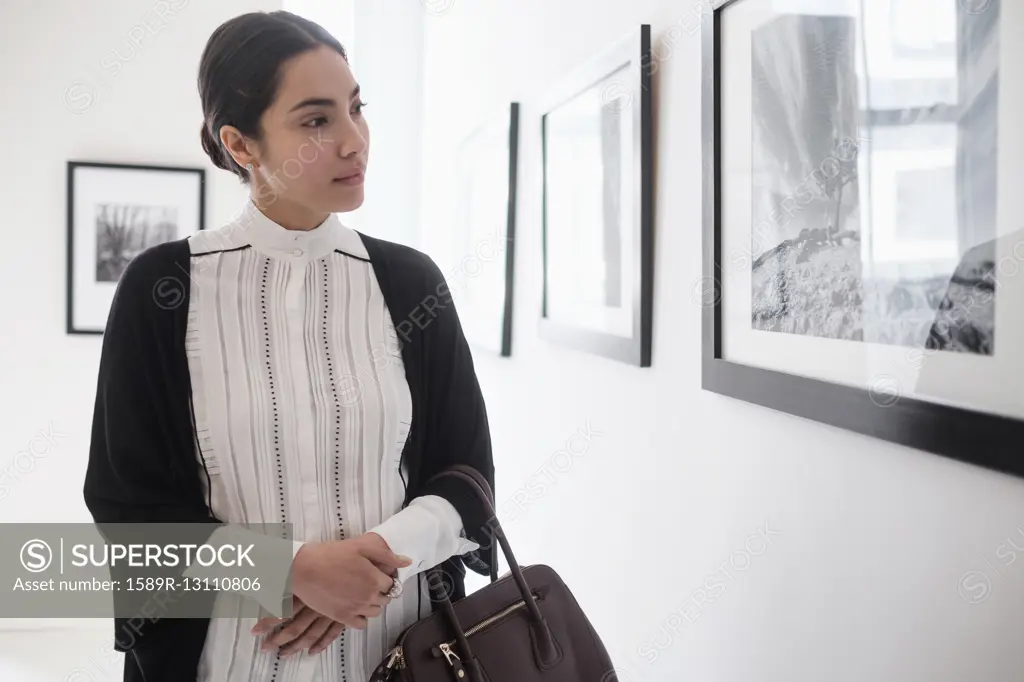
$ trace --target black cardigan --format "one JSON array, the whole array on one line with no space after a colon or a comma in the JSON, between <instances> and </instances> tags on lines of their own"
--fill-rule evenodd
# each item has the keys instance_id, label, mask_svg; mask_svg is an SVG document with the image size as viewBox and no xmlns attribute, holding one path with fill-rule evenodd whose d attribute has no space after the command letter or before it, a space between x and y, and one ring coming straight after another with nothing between
<instances>
[{"instance_id":1,"label":"black cardigan","mask_svg":"<svg viewBox=\"0 0 1024 682\"><path fill-rule=\"evenodd\" d=\"M149 248L129 263L117 284L103 338L84 497L95 523L179 522L218 523L204 497L191 408L192 394L185 344L190 288L190 248L183 238ZM361 234L398 335L412 401L412 424L401 459L409 471L405 504L419 496L436 493L450 501L460 513L468 537L481 545L481 550L447 560L441 567L454 583L446 586L455 600L464 596L465 565L486 576L490 571L489 513L469 488L451 476L425 486L427 479L451 464L467 464L480 471L494 487L494 472L486 410L469 349L443 275L431 258L415 249ZM210 619L161 619L130 626L126 618L115 619L115 649L126 653L124 682L195 681Z\"/></svg>"}]
</instances>

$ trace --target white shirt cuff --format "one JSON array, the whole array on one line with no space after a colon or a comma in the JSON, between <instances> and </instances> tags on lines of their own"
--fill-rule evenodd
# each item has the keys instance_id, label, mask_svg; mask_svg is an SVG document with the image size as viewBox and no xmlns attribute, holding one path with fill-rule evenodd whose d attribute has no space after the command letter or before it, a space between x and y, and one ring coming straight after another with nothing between
<instances>
[{"instance_id":1,"label":"white shirt cuff","mask_svg":"<svg viewBox=\"0 0 1024 682\"><path fill-rule=\"evenodd\" d=\"M397 579L403 583L411 577L436 566L452 556L465 554L481 547L476 543L462 536L463 524L460 516L452 504L441 496L426 495L413 499L409 505L377 526L368 530L381 536L395 555L408 557L412 562L409 566L398 569Z\"/></svg>"}]
</instances>

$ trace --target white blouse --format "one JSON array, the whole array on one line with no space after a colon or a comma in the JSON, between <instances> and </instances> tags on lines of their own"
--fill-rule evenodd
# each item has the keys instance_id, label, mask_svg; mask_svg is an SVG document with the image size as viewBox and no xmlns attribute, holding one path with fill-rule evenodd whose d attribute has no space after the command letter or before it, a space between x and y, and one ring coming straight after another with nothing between
<instances>
[{"instance_id":1,"label":"white blouse","mask_svg":"<svg viewBox=\"0 0 1024 682\"><path fill-rule=\"evenodd\" d=\"M312 231L289 231L267 217L249 200L238 215L221 229L204 231L191 237L191 291L186 342L200 455L210 477L209 495L215 516L228 523L291 523L297 543L347 539L371 531L379 533L395 553L410 557L414 564L398 572L405 589L365 630L348 629L326 650L312 657L307 651L283 657L259 649L264 637L250 634L255 619L212 618L199 670L201 681L364 682L404 629L431 611L424 571L452 556L479 548L461 536L462 522L453 506L440 496L419 497L403 510L405 472L399 467L411 419L411 400L394 326L360 236L333 215Z\"/></svg>"}]
</instances>

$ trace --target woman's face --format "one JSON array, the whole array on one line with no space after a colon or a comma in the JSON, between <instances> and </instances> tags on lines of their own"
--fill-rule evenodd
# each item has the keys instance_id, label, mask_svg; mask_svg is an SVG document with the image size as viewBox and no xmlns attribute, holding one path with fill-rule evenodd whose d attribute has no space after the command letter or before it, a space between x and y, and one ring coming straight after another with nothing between
<instances>
[{"instance_id":1,"label":"woman's face","mask_svg":"<svg viewBox=\"0 0 1024 682\"><path fill-rule=\"evenodd\" d=\"M367 123L363 116L359 88L346 60L335 51L325 46L297 55L282 66L277 97L261 118L263 137L256 156L256 202L280 199L316 212L347 212L357 209L364 200L363 175L368 162L369 136Z\"/></svg>"}]
</instances>

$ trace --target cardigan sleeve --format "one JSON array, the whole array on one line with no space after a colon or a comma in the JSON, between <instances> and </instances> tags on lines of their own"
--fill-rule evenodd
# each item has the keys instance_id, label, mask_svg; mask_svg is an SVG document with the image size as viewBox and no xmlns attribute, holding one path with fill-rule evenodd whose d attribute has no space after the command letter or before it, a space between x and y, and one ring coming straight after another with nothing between
<instances>
[{"instance_id":1,"label":"cardigan sleeve","mask_svg":"<svg viewBox=\"0 0 1024 682\"><path fill-rule=\"evenodd\" d=\"M128 264L117 285L103 335L93 416L90 449L84 489L85 502L97 522L113 523L164 522L217 522L203 499L198 474L183 466L194 454L174 451L184 443L177 417L183 406L170 405L176 394L172 385L183 380L167 370L166 354L173 353L173 339L161 338L157 317L161 314L170 315L171 311L161 309L149 284L157 275L145 254Z\"/></svg>"},{"instance_id":2,"label":"cardigan sleeve","mask_svg":"<svg viewBox=\"0 0 1024 682\"><path fill-rule=\"evenodd\" d=\"M442 272L431 258L425 257L430 288L419 308L410 315L410 320L423 330L426 374L426 400L430 408L421 480L426 481L441 471L454 465L470 466L481 474L494 491L494 467L486 406L476 373L470 347L463 331L452 296ZM443 477L419 490L419 495L437 495L451 502L461 517L465 536L478 547L462 555L463 562L477 573L488 575L492 569L490 551L493 544L490 535L493 513L466 483L454 477Z\"/></svg>"},{"instance_id":3,"label":"cardigan sleeve","mask_svg":"<svg viewBox=\"0 0 1024 682\"><path fill-rule=\"evenodd\" d=\"M183 379L168 371L168 354L173 354L174 342L166 333L172 311L155 294L158 283L168 284L158 251L141 254L126 267L115 290L103 337L92 423L91 439L83 492L86 505L106 542L119 542L117 527L105 524L164 523L217 524L203 499L199 471L187 468L192 452L180 452L185 439L182 416L188 408L176 404L179 393L171 387ZM141 614L132 618L118 608L115 594L115 650L127 653L126 668L139 672L146 680L194 679L209 622L209 618L174 619ZM201 542L216 528L212 526L197 526L197 540Z\"/></svg>"}]
</instances>

